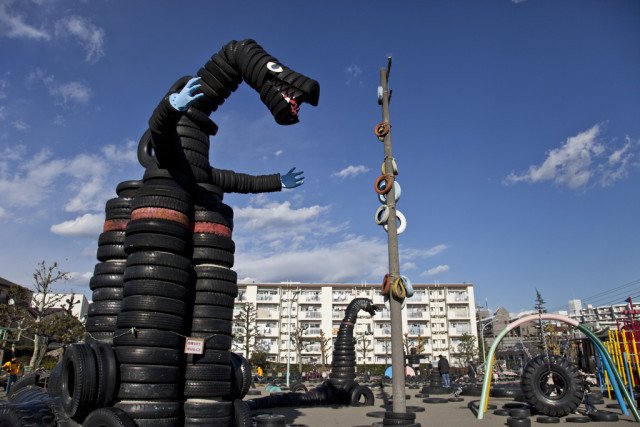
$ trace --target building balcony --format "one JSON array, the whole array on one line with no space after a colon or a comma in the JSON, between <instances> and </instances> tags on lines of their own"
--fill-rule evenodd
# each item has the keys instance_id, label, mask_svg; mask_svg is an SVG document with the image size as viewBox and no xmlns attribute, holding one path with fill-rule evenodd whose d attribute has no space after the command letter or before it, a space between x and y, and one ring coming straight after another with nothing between
<instances>
[{"instance_id":1,"label":"building balcony","mask_svg":"<svg viewBox=\"0 0 640 427\"><path fill-rule=\"evenodd\" d=\"M262 295L258 294L256 298L257 303L272 302L277 302L278 300L278 296L276 295Z\"/></svg>"},{"instance_id":2,"label":"building balcony","mask_svg":"<svg viewBox=\"0 0 640 427\"><path fill-rule=\"evenodd\" d=\"M450 310L447 314L448 319L468 319L471 317L470 316L469 312L457 311Z\"/></svg>"},{"instance_id":3,"label":"building balcony","mask_svg":"<svg viewBox=\"0 0 640 427\"><path fill-rule=\"evenodd\" d=\"M375 337L387 337L391 335L391 327L387 327L389 328L375 328L373 333Z\"/></svg>"},{"instance_id":4,"label":"building balcony","mask_svg":"<svg viewBox=\"0 0 640 427\"><path fill-rule=\"evenodd\" d=\"M469 295L466 293L457 293L455 294L451 294L447 295L446 302L450 304L461 304L469 302Z\"/></svg>"},{"instance_id":5,"label":"building balcony","mask_svg":"<svg viewBox=\"0 0 640 427\"><path fill-rule=\"evenodd\" d=\"M307 328L304 333L303 335L306 336L319 336L322 330L321 328Z\"/></svg>"},{"instance_id":6,"label":"building balcony","mask_svg":"<svg viewBox=\"0 0 640 427\"><path fill-rule=\"evenodd\" d=\"M256 315L257 319L278 319L279 315L277 311L267 310L258 309Z\"/></svg>"},{"instance_id":7,"label":"building balcony","mask_svg":"<svg viewBox=\"0 0 640 427\"><path fill-rule=\"evenodd\" d=\"M320 311L301 311L300 315L302 319L321 319L322 315Z\"/></svg>"},{"instance_id":8,"label":"building balcony","mask_svg":"<svg viewBox=\"0 0 640 427\"><path fill-rule=\"evenodd\" d=\"M422 336L422 337L426 336L430 334L429 328L409 328L408 332L409 336Z\"/></svg>"},{"instance_id":9,"label":"building balcony","mask_svg":"<svg viewBox=\"0 0 640 427\"><path fill-rule=\"evenodd\" d=\"M451 336L460 336L466 333L466 334L470 334L471 333L471 329L469 328L451 328L448 330L448 334Z\"/></svg>"},{"instance_id":10,"label":"building balcony","mask_svg":"<svg viewBox=\"0 0 640 427\"><path fill-rule=\"evenodd\" d=\"M408 310L407 313L407 319L423 319L428 317L428 313L427 311L417 310Z\"/></svg>"}]
</instances>

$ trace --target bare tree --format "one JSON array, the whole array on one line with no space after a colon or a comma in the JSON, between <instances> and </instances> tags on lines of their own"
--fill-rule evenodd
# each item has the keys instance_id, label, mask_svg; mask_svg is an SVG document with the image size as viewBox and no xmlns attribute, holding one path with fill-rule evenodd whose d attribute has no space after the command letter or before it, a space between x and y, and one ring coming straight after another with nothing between
<instances>
[{"instance_id":1,"label":"bare tree","mask_svg":"<svg viewBox=\"0 0 640 427\"><path fill-rule=\"evenodd\" d=\"M3 360L6 343L10 341L12 351L15 355L15 343L19 341L26 323L32 317L27 308L30 304L31 294L28 290L18 286L10 286L8 293L8 299L12 303L0 304L0 325L4 326L0 331L2 333L0 347L0 360Z\"/></svg>"},{"instance_id":2,"label":"bare tree","mask_svg":"<svg viewBox=\"0 0 640 427\"><path fill-rule=\"evenodd\" d=\"M52 286L58 282L69 280L70 273L60 271L57 261L48 267L45 263L45 261L41 261L37 266L33 275L34 285L35 321L33 326L34 336L34 350L29 365L31 369L36 369L39 365L46 352L48 341L46 334L44 333L42 321L46 310L52 307L62 299L62 296L53 296Z\"/></svg>"},{"instance_id":3,"label":"bare tree","mask_svg":"<svg viewBox=\"0 0 640 427\"><path fill-rule=\"evenodd\" d=\"M304 336L306 329L305 325L298 323L291 333L290 339L293 346L295 350L299 365L299 373L302 374L302 353L310 343L310 339L305 339Z\"/></svg>"},{"instance_id":4,"label":"bare tree","mask_svg":"<svg viewBox=\"0 0 640 427\"><path fill-rule=\"evenodd\" d=\"M370 336L367 334L363 334L358 337L356 343L356 350L360 352L362 355L364 363L365 371L366 373L367 361L367 357L369 352L373 351L373 347L371 345L371 341L366 337Z\"/></svg>"},{"instance_id":5,"label":"bare tree","mask_svg":"<svg viewBox=\"0 0 640 427\"><path fill-rule=\"evenodd\" d=\"M241 305L240 311L235 322L234 344L239 350L243 351L246 358L249 360L251 349L255 348L257 339L259 338L259 333L257 323L257 308L255 304L246 302Z\"/></svg>"},{"instance_id":6,"label":"bare tree","mask_svg":"<svg viewBox=\"0 0 640 427\"><path fill-rule=\"evenodd\" d=\"M324 369L327 362L327 358L331 349L332 338L326 336L322 329L320 332L320 337L316 339L320 346L321 358L321 363Z\"/></svg>"}]
</instances>

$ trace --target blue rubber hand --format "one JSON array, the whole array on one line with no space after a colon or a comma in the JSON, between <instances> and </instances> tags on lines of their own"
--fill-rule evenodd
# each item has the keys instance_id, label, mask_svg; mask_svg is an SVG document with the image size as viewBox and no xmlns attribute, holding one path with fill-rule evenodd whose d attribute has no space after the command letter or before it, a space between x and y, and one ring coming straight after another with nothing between
<instances>
[{"instance_id":1,"label":"blue rubber hand","mask_svg":"<svg viewBox=\"0 0 640 427\"><path fill-rule=\"evenodd\" d=\"M179 93L174 93L169 96L169 101L172 107L179 111L183 111L187 110L190 105L197 99L204 95L203 93L199 93L195 95L193 93L201 87L199 83L201 77L195 77L190 79L187 83Z\"/></svg>"},{"instance_id":2,"label":"blue rubber hand","mask_svg":"<svg viewBox=\"0 0 640 427\"><path fill-rule=\"evenodd\" d=\"M303 184L304 180L303 171L298 172L294 172L296 168L294 167L288 171L286 175L281 175L281 180L282 188L286 188L289 189L297 187Z\"/></svg>"}]
</instances>

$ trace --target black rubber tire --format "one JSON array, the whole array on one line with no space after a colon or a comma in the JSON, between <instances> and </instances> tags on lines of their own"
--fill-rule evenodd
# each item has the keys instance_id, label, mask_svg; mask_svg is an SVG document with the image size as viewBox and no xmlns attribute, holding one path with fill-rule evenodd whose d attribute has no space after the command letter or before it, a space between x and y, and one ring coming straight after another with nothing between
<instances>
[{"instance_id":1,"label":"black rubber tire","mask_svg":"<svg viewBox=\"0 0 640 427\"><path fill-rule=\"evenodd\" d=\"M208 203L206 207L201 205L196 204L195 209L194 218L196 222L209 222L223 225L233 230L234 225L232 209L222 203L218 203L213 206ZM230 212L223 208L220 207L224 206L230 210Z\"/></svg>"},{"instance_id":2,"label":"black rubber tire","mask_svg":"<svg viewBox=\"0 0 640 427\"><path fill-rule=\"evenodd\" d=\"M116 188L116 193L119 197L124 199L128 199L133 197L137 191L143 184L141 180L127 180L119 183Z\"/></svg>"},{"instance_id":3,"label":"black rubber tire","mask_svg":"<svg viewBox=\"0 0 640 427\"><path fill-rule=\"evenodd\" d=\"M174 268L154 265L137 265L133 266L128 266L124 274L124 282L135 280L158 280L187 285L190 283L191 277L190 273L186 271Z\"/></svg>"},{"instance_id":4,"label":"black rubber tire","mask_svg":"<svg viewBox=\"0 0 640 427\"><path fill-rule=\"evenodd\" d=\"M19 390L15 391L12 388L12 393L8 396L9 401L14 404L19 404L28 402L34 400L41 400L48 399L49 396L45 389L36 385L29 385L21 387Z\"/></svg>"},{"instance_id":5,"label":"black rubber tire","mask_svg":"<svg viewBox=\"0 0 640 427\"><path fill-rule=\"evenodd\" d=\"M112 332L116 327L117 316L113 315L114 316L93 316L87 317L87 323L86 327L88 332Z\"/></svg>"},{"instance_id":6,"label":"black rubber tire","mask_svg":"<svg viewBox=\"0 0 640 427\"><path fill-rule=\"evenodd\" d=\"M114 407L124 410L126 412L135 419L155 419L174 418L179 416L180 412L180 402L154 401L122 401L115 404Z\"/></svg>"},{"instance_id":7,"label":"black rubber tire","mask_svg":"<svg viewBox=\"0 0 640 427\"><path fill-rule=\"evenodd\" d=\"M14 403L0 405L0 426L5 427L53 427L57 425L55 416L49 404L46 400L38 400L20 404L12 404Z\"/></svg>"},{"instance_id":8,"label":"black rubber tire","mask_svg":"<svg viewBox=\"0 0 640 427\"><path fill-rule=\"evenodd\" d=\"M122 311L151 311L172 314L179 316L185 316L186 314L187 307L185 302L181 300L151 295L129 295L122 300Z\"/></svg>"},{"instance_id":9,"label":"black rubber tire","mask_svg":"<svg viewBox=\"0 0 640 427\"><path fill-rule=\"evenodd\" d=\"M493 414L501 416L510 416L510 411L506 409L497 409L493 411Z\"/></svg>"},{"instance_id":10,"label":"black rubber tire","mask_svg":"<svg viewBox=\"0 0 640 427\"><path fill-rule=\"evenodd\" d=\"M225 307L210 305L194 305L193 310L193 318L205 318L224 319L228 320L233 318L233 307Z\"/></svg>"},{"instance_id":11,"label":"black rubber tire","mask_svg":"<svg viewBox=\"0 0 640 427\"><path fill-rule=\"evenodd\" d=\"M127 297L133 295L148 295L185 300L190 293L189 287L183 284L173 283L164 281L152 280L133 280L131 281L127 281L123 288L123 297Z\"/></svg>"},{"instance_id":12,"label":"black rubber tire","mask_svg":"<svg viewBox=\"0 0 640 427\"><path fill-rule=\"evenodd\" d=\"M153 347L116 347L114 348L118 362L123 364L144 365L160 365L177 366L183 361L183 353L179 350L173 348Z\"/></svg>"},{"instance_id":13,"label":"black rubber tire","mask_svg":"<svg viewBox=\"0 0 640 427\"><path fill-rule=\"evenodd\" d=\"M165 347L175 349L184 347L184 338L181 336L172 332L153 329L140 329L136 328L135 333L126 333L131 331L123 328L115 331L113 340L115 346L153 347Z\"/></svg>"},{"instance_id":14,"label":"black rubber tire","mask_svg":"<svg viewBox=\"0 0 640 427\"><path fill-rule=\"evenodd\" d=\"M197 279L195 287L196 291L213 292L224 293L222 294L233 296L231 297L236 298L238 294L238 287L236 283L228 281L213 279L206 279Z\"/></svg>"},{"instance_id":15,"label":"black rubber tire","mask_svg":"<svg viewBox=\"0 0 640 427\"><path fill-rule=\"evenodd\" d=\"M181 425L182 418L178 417L174 417L172 418L166 418L162 419L158 418L148 419L135 419L135 424L136 422L137 427L173 427Z\"/></svg>"},{"instance_id":16,"label":"black rubber tire","mask_svg":"<svg viewBox=\"0 0 640 427\"><path fill-rule=\"evenodd\" d=\"M170 220L145 218L145 219L132 220L128 224L126 230L126 235L129 236L141 233L148 233L172 236L175 237L186 240L190 238L191 233L188 227L182 224Z\"/></svg>"},{"instance_id":17,"label":"black rubber tire","mask_svg":"<svg viewBox=\"0 0 640 427\"><path fill-rule=\"evenodd\" d=\"M94 341L89 345L93 352L96 362L98 385L97 383L96 404L97 407L105 407L109 406L113 403L118 380L118 366L112 346L104 343Z\"/></svg>"},{"instance_id":18,"label":"black rubber tire","mask_svg":"<svg viewBox=\"0 0 640 427\"><path fill-rule=\"evenodd\" d=\"M205 338L205 349L218 350L224 350L228 351L231 347L233 338L231 335L215 334L208 332L196 332L192 331L191 336L195 338Z\"/></svg>"},{"instance_id":19,"label":"black rubber tire","mask_svg":"<svg viewBox=\"0 0 640 427\"><path fill-rule=\"evenodd\" d=\"M247 402L240 399L235 399L233 403L234 411L234 426L241 427L252 427L252 417L251 410Z\"/></svg>"},{"instance_id":20,"label":"black rubber tire","mask_svg":"<svg viewBox=\"0 0 640 427\"><path fill-rule=\"evenodd\" d=\"M192 321L191 332L204 332L220 334L231 334L233 326L230 320L217 319L209 318L194 318Z\"/></svg>"},{"instance_id":21,"label":"black rubber tire","mask_svg":"<svg viewBox=\"0 0 640 427\"><path fill-rule=\"evenodd\" d=\"M122 287L123 283L123 274L103 274L101 275L95 275L90 279L89 286L91 290L94 290L105 287L115 288Z\"/></svg>"},{"instance_id":22,"label":"black rubber tire","mask_svg":"<svg viewBox=\"0 0 640 427\"><path fill-rule=\"evenodd\" d=\"M193 354L186 354L187 363L192 364L230 364L230 352L222 350L205 350L204 354L199 355Z\"/></svg>"},{"instance_id":23,"label":"black rubber tire","mask_svg":"<svg viewBox=\"0 0 640 427\"><path fill-rule=\"evenodd\" d=\"M136 252L129 255L126 262L125 266L142 265L156 265L169 267L190 272L192 269L192 264L190 259L181 256L170 252L154 251L143 251L141 252ZM124 274L124 269L122 271Z\"/></svg>"},{"instance_id":24,"label":"black rubber tire","mask_svg":"<svg viewBox=\"0 0 640 427\"><path fill-rule=\"evenodd\" d=\"M90 304L88 310L87 315L91 317L104 315L115 316L120 312L121 306L121 301L105 300L107 301L95 301Z\"/></svg>"},{"instance_id":25,"label":"black rubber tire","mask_svg":"<svg viewBox=\"0 0 640 427\"><path fill-rule=\"evenodd\" d=\"M86 419L84 425L94 427L137 427L137 424L121 409L112 407L103 408L97 409L90 414Z\"/></svg>"},{"instance_id":26,"label":"black rubber tire","mask_svg":"<svg viewBox=\"0 0 640 427\"><path fill-rule=\"evenodd\" d=\"M570 423L588 423L592 420L588 417L584 416L568 416L565 418L565 422Z\"/></svg>"},{"instance_id":27,"label":"black rubber tire","mask_svg":"<svg viewBox=\"0 0 640 427\"><path fill-rule=\"evenodd\" d=\"M125 237L125 230L114 230L112 231L108 231L104 232L99 235L98 244L99 246L106 245L118 244L122 245Z\"/></svg>"},{"instance_id":28,"label":"black rubber tire","mask_svg":"<svg viewBox=\"0 0 640 427\"><path fill-rule=\"evenodd\" d=\"M505 398L512 398L516 396L516 395L519 391L520 390L515 388L509 387L493 387L490 391L490 397Z\"/></svg>"},{"instance_id":29,"label":"black rubber tire","mask_svg":"<svg viewBox=\"0 0 640 427\"><path fill-rule=\"evenodd\" d=\"M458 397L452 397L447 399L449 400L447 401L452 402L459 402L464 401L464 398Z\"/></svg>"},{"instance_id":30,"label":"black rubber tire","mask_svg":"<svg viewBox=\"0 0 640 427\"><path fill-rule=\"evenodd\" d=\"M618 414L608 411L597 411L589 414L589 418L593 421L600 422L615 422L619 421L619 417Z\"/></svg>"},{"instance_id":31,"label":"black rubber tire","mask_svg":"<svg viewBox=\"0 0 640 427\"><path fill-rule=\"evenodd\" d=\"M215 234L209 233L193 233L193 239L194 247L198 248L203 247L215 248L226 251L231 253L235 253L235 242L230 238L223 236Z\"/></svg>"},{"instance_id":32,"label":"black rubber tire","mask_svg":"<svg viewBox=\"0 0 640 427\"><path fill-rule=\"evenodd\" d=\"M235 297L227 295L222 295L218 293L210 292L196 292L195 297L195 304L210 305L234 308Z\"/></svg>"},{"instance_id":33,"label":"black rubber tire","mask_svg":"<svg viewBox=\"0 0 640 427\"><path fill-rule=\"evenodd\" d=\"M96 264L94 268L94 276L100 275L107 274L123 274L127 263L123 260L116 260L118 261L101 262Z\"/></svg>"},{"instance_id":34,"label":"black rubber tire","mask_svg":"<svg viewBox=\"0 0 640 427\"><path fill-rule=\"evenodd\" d=\"M251 386L252 379L251 366L247 359L235 353L231 353L230 357L231 377L230 376L231 386L229 397L233 399L243 399L246 395Z\"/></svg>"},{"instance_id":35,"label":"black rubber tire","mask_svg":"<svg viewBox=\"0 0 640 427\"><path fill-rule=\"evenodd\" d=\"M552 355L547 362L544 356L539 356L529 361L525 367L521 380L521 385L527 402L541 414L551 416L564 416L573 413L581 404L584 392L584 385L580 372L567 360L559 356ZM543 383L546 384L547 373L550 368L555 381L564 385L560 396L551 398L546 395L542 389Z\"/></svg>"},{"instance_id":36,"label":"black rubber tire","mask_svg":"<svg viewBox=\"0 0 640 427\"><path fill-rule=\"evenodd\" d=\"M185 203L191 203L191 197L189 193L183 189L179 187L174 186L156 185L143 185L137 192L137 196L165 197L170 198L176 199Z\"/></svg>"},{"instance_id":37,"label":"black rubber tire","mask_svg":"<svg viewBox=\"0 0 640 427\"><path fill-rule=\"evenodd\" d=\"M93 303L104 301L120 301L123 296L123 291L122 287L105 287L103 288L99 288L93 291L92 296Z\"/></svg>"},{"instance_id":38,"label":"black rubber tire","mask_svg":"<svg viewBox=\"0 0 640 427\"><path fill-rule=\"evenodd\" d=\"M47 379L46 390L50 396L55 397L61 397L61 386L63 367L62 361L59 361L50 372L48 380Z\"/></svg>"},{"instance_id":39,"label":"black rubber tire","mask_svg":"<svg viewBox=\"0 0 640 427\"><path fill-rule=\"evenodd\" d=\"M118 398L121 400L141 400L145 399L152 400L163 400L176 399L178 396L179 388L177 383L129 383L121 382L118 391Z\"/></svg>"},{"instance_id":40,"label":"black rubber tire","mask_svg":"<svg viewBox=\"0 0 640 427\"><path fill-rule=\"evenodd\" d=\"M98 379L97 367L95 357L93 352L89 346L85 344L73 344L66 349L62 360L63 368L61 386L61 404L67 414L80 424L95 405L95 400L97 395Z\"/></svg>"},{"instance_id":41,"label":"black rubber tire","mask_svg":"<svg viewBox=\"0 0 640 427\"><path fill-rule=\"evenodd\" d=\"M203 279L210 279L226 281L228 282L237 283L237 273L230 269L222 267L218 267L209 265L196 265L194 268L198 280Z\"/></svg>"},{"instance_id":42,"label":"black rubber tire","mask_svg":"<svg viewBox=\"0 0 640 427\"><path fill-rule=\"evenodd\" d=\"M538 416L540 417L536 417L536 422L541 424L560 423L560 418L558 417L542 416Z\"/></svg>"},{"instance_id":43,"label":"black rubber tire","mask_svg":"<svg viewBox=\"0 0 640 427\"><path fill-rule=\"evenodd\" d=\"M482 388L479 386L470 386L466 387L463 387L463 389L461 393L462 396L481 396Z\"/></svg>"},{"instance_id":44,"label":"black rubber tire","mask_svg":"<svg viewBox=\"0 0 640 427\"><path fill-rule=\"evenodd\" d=\"M185 380L184 395L188 397L196 398L200 397L204 398L211 397L220 397L229 395L231 388L230 382L226 381L215 381L193 380Z\"/></svg>"},{"instance_id":45,"label":"black rubber tire","mask_svg":"<svg viewBox=\"0 0 640 427\"><path fill-rule=\"evenodd\" d=\"M168 330L179 332L184 330L185 322L184 318L170 314L149 312L132 311L130 312L121 312L118 316L116 324L118 328L127 329L132 327L153 329Z\"/></svg>"},{"instance_id":46,"label":"black rubber tire","mask_svg":"<svg viewBox=\"0 0 640 427\"><path fill-rule=\"evenodd\" d=\"M148 207L155 207L173 210L183 213L189 217L193 209L190 203L182 201L172 197L147 195L148 196L142 196L138 194L131 202L131 209L133 211L139 208Z\"/></svg>"},{"instance_id":47,"label":"black rubber tire","mask_svg":"<svg viewBox=\"0 0 640 427\"><path fill-rule=\"evenodd\" d=\"M405 420L409 420L410 421L415 420L416 417L415 412L400 412L386 411L384 414L384 418L387 419Z\"/></svg>"},{"instance_id":48,"label":"black rubber tire","mask_svg":"<svg viewBox=\"0 0 640 427\"><path fill-rule=\"evenodd\" d=\"M531 422L530 418L508 417L506 422L507 426L512 427L527 427L531 426Z\"/></svg>"},{"instance_id":49,"label":"black rubber tire","mask_svg":"<svg viewBox=\"0 0 640 427\"><path fill-rule=\"evenodd\" d=\"M374 406L375 400L372 390L365 386L357 386L351 390L350 395L350 406ZM365 401L361 401L362 398Z\"/></svg>"},{"instance_id":50,"label":"black rubber tire","mask_svg":"<svg viewBox=\"0 0 640 427\"><path fill-rule=\"evenodd\" d=\"M220 402L204 400L199 400L188 400L184 402L184 410L185 416L193 418L213 418L230 417L233 412L233 406L231 401L220 401Z\"/></svg>"},{"instance_id":51,"label":"black rubber tire","mask_svg":"<svg viewBox=\"0 0 640 427\"><path fill-rule=\"evenodd\" d=\"M127 255L123 244L110 244L98 246L96 254L96 258L101 261L105 262L116 259L122 260L126 258Z\"/></svg>"},{"instance_id":52,"label":"black rubber tire","mask_svg":"<svg viewBox=\"0 0 640 427\"><path fill-rule=\"evenodd\" d=\"M296 382L290 386L290 391L293 392L300 392L307 393L308 390L305 384L301 382Z\"/></svg>"},{"instance_id":53,"label":"black rubber tire","mask_svg":"<svg viewBox=\"0 0 640 427\"><path fill-rule=\"evenodd\" d=\"M10 397L22 389L31 386L36 386L39 380L39 373L33 372L24 375L12 385L11 392L8 396Z\"/></svg>"},{"instance_id":54,"label":"black rubber tire","mask_svg":"<svg viewBox=\"0 0 640 427\"><path fill-rule=\"evenodd\" d=\"M423 399L423 402L426 403L437 404L448 403L448 399L446 398L431 397L429 398Z\"/></svg>"},{"instance_id":55,"label":"black rubber tire","mask_svg":"<svg viewBox=\"0 0 640 427\"><path fill-rule=\"evenodd\" d=\"M185 374L185 379L204 380L211 380L215 381L224 380L230 380L231 376L231 365L215 364L200 364L196 365L192 364L187 364Z\"/></svg>"},{"instance_id":56,"label":"black rubber tire","mask_svg":"<svg viewBox=\"0 0 640 427\"><path fill-rule=\"evenodd\" d=\"M193 258L194 262L199 263L207 263L219 265L224 266L229 268L233 267L235 260L233 253L223 250L214 248L206 247L198 247L194 246L193 253Z\"/></svg>"},{"instance_id":57,"label":"black rubber tire","mask_svg":"<svg viewBox=\"0 0 640 427\"><path fill-rule=\"evenodd\" d=\"M531 416L531 412L529 409L525 408L514 408L509 410L510 415L511 417L520 418L530 417Z\"/></svg>"},{"instance_id":58,"label":"black rubber tire","mask_svg":"<svg viewBox=\"0 0 640 427\"><path fill-rule=\"evenodd\" d=\"M120 364L120 381L128 383L176 383L180 381L181 377L181 373L179 367L175 366L155 365L148 365L140 366L136 365ZM150 417L139 417L142 418L152 418Z\"/></svg>"},{"instance_id":59,"label":"black rubber tire","mask_svg":"<svg viewBox=\"0 0 640 427\"><path fill-rule=\"evenodd\" d=\"M191 250L191 243L183 239L177 238L173 236L163 235L152 233L138 233L127 237L126 236L124 245L126 253L131 253L143 250L147 251L152 250L165 251L181 255L188 254Z\"/></svg>"}]
</instances>

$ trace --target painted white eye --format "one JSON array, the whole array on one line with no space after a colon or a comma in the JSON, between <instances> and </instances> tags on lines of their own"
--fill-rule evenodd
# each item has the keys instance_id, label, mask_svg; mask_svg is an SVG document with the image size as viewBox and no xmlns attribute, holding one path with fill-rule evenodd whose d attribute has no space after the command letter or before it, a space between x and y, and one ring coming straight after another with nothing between
<instances>
[{"instance_id":1,"label":"painted white eye","mask_svg":"<svg viewBox=\"0 0 640 427\"><path fill-rule=\"evenodd\" d=\"M275 62L268 62L266 65L269 71L276 73L279 73L283 71L283 70L282 66Z\"/></svg>"}]
</instances>

